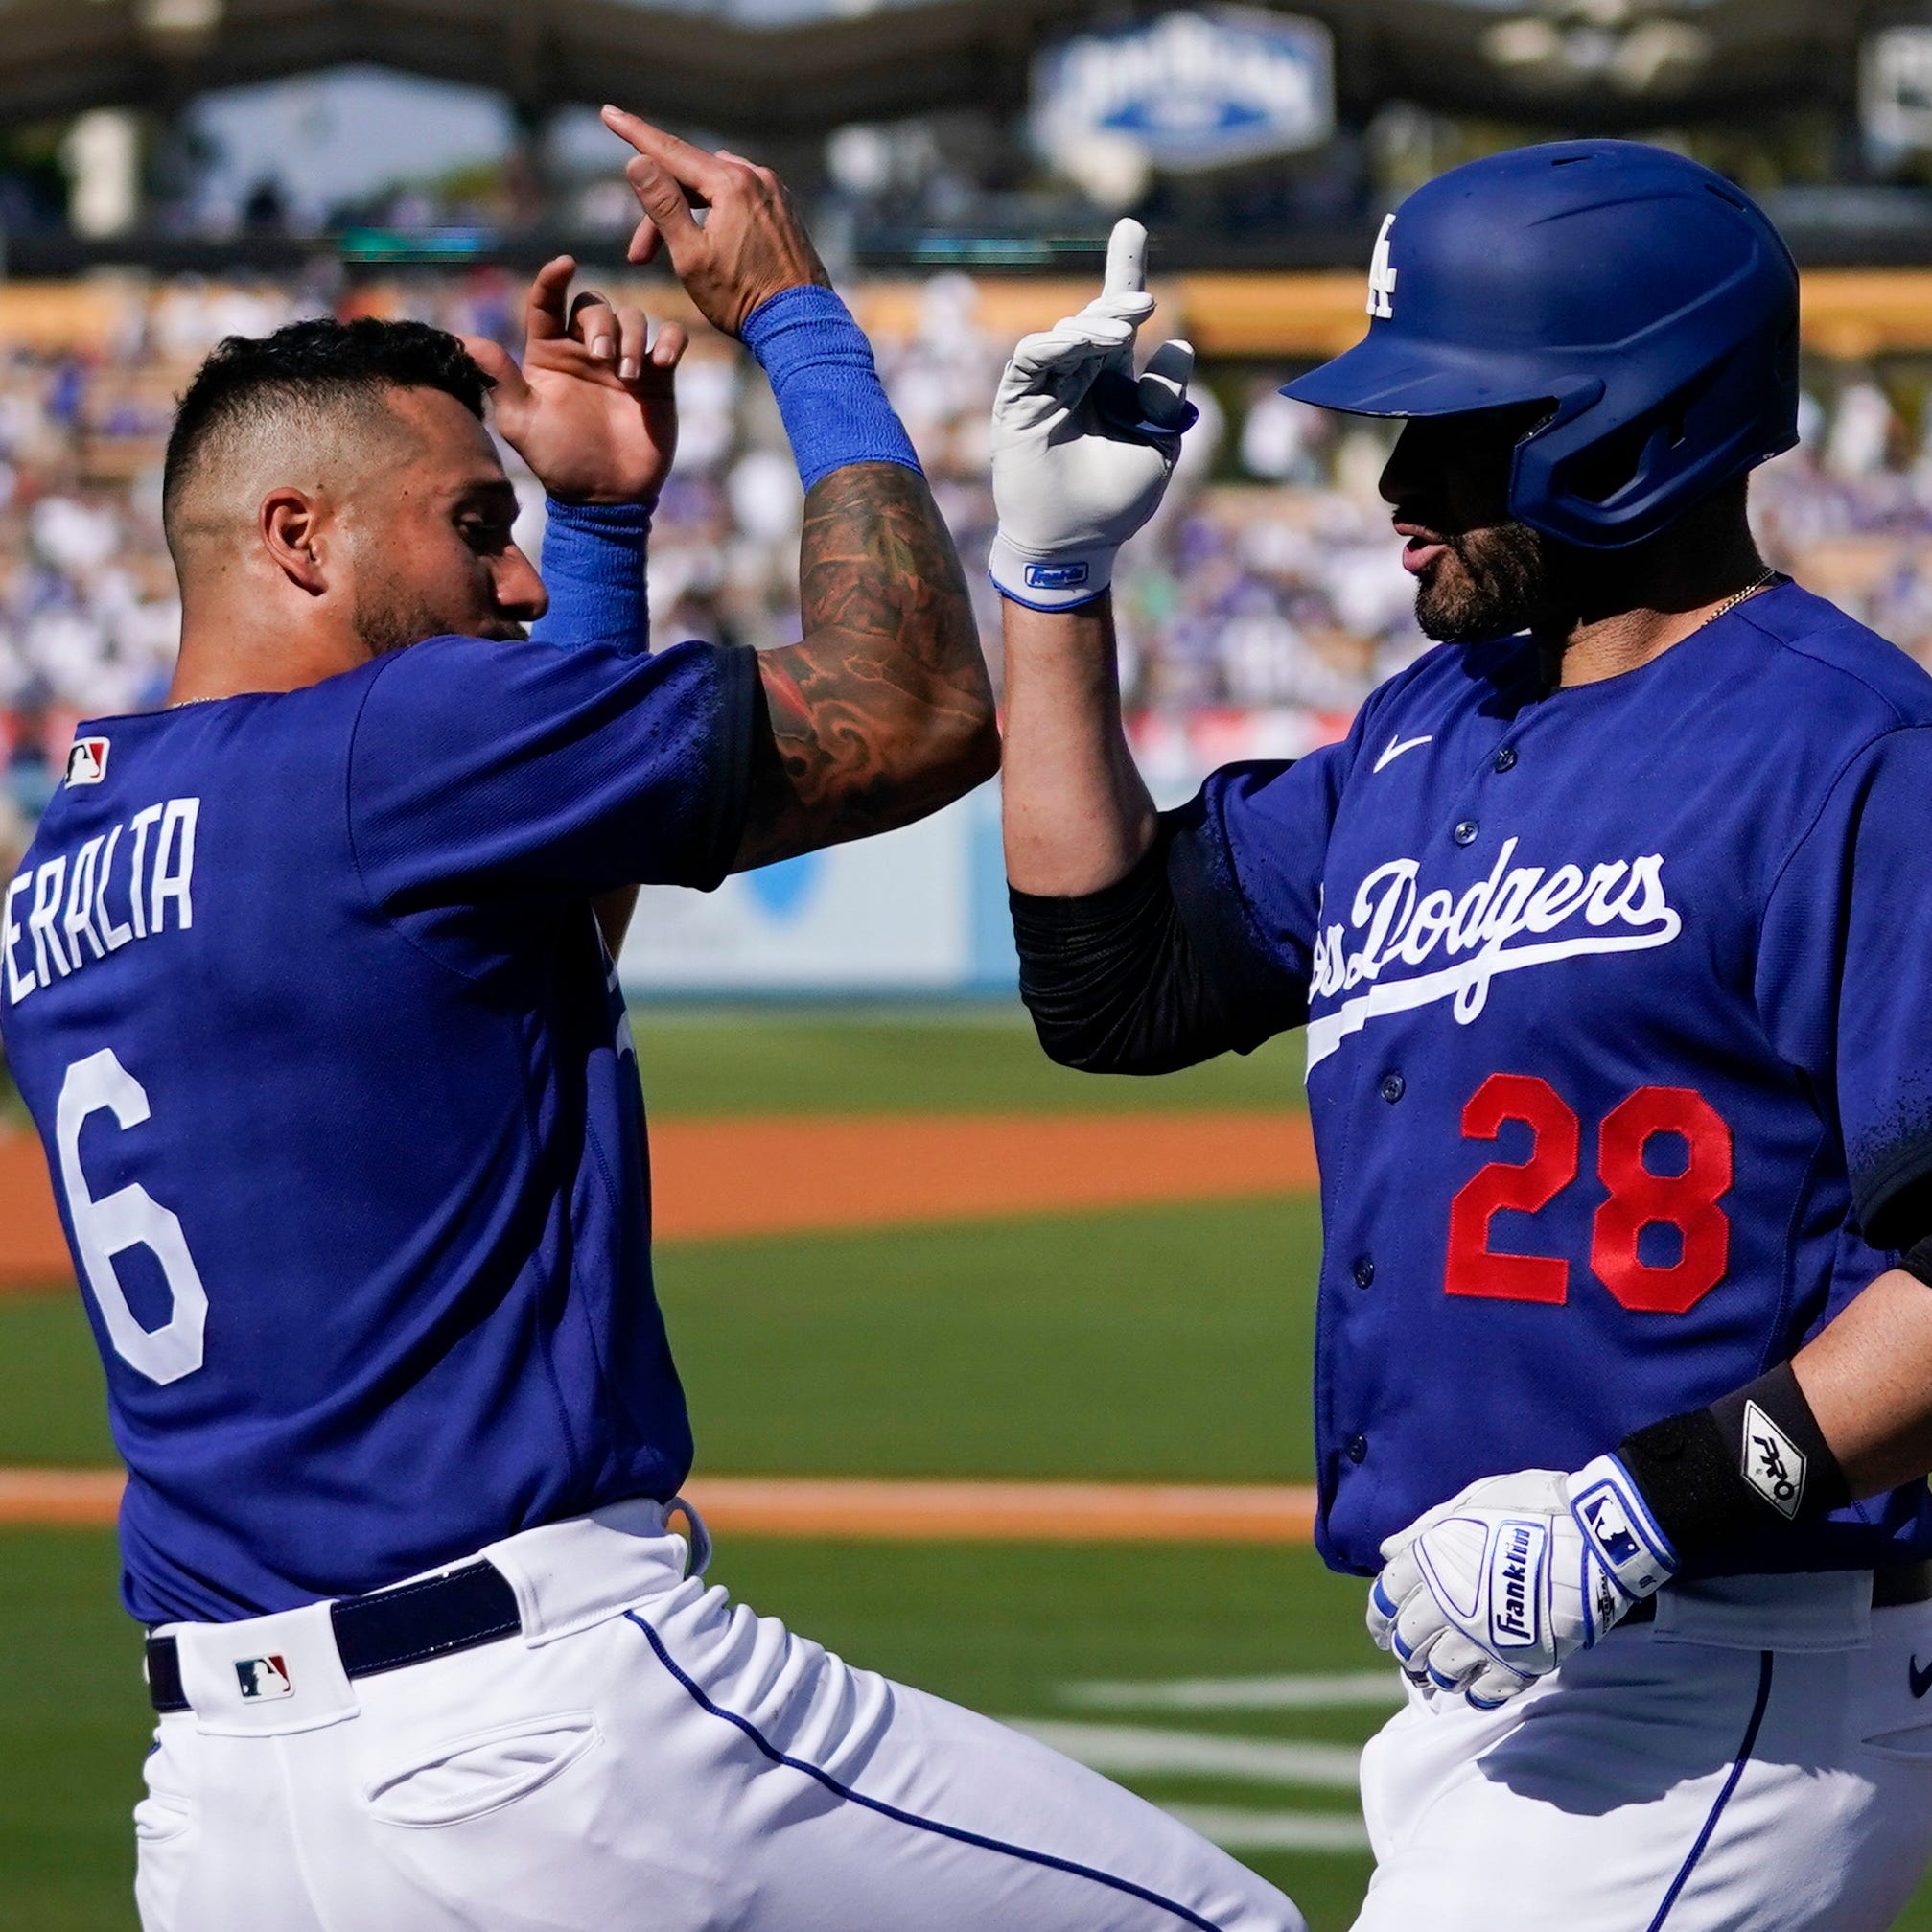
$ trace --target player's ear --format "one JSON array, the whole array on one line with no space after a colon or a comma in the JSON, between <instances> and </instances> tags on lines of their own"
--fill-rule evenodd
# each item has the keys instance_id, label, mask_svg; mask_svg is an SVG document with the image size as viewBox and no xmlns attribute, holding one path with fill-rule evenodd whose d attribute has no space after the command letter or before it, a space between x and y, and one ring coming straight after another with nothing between
<instances>
[{"instance_id":1,"label":"player's ear","mask_svg":"<svg viewBox=\"0 0 1932 1932\"><path fill-rule=\"evenodd\" d=\"M322 594L328 588L320 540L322 517L316 501L297 489L285 486L269 492L259 508L258 526L260 537L272 561L293 585L313 595Z\"/></svg>"}]
</instances>

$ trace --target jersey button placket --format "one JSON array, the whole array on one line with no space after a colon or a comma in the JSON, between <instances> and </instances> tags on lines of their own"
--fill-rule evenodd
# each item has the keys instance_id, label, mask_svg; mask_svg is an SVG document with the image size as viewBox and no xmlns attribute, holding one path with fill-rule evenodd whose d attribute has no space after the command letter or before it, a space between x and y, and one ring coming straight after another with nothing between
<instances>
[{"instance_id":1,"label":"jersey button placket","mask_svg":"<svg viewBox=\"0 0 1932 1932\"><path fill-rule=\"evenodd\" d=\"M1506 773L1514 767L1518 761L1518 752L1514 746L1504 745L1495 753L1493 760L1493 770L1499 774Z\"/></svg>"},{"instance_id":2,"label":"jersey button placket","mask_svg":"<svg viewBox=\"0 0 1932 1932\"><path fill-rule=\"evenodd\" d=\"M1381 1097L1389 1105L1394 1105L1402 1099L1406 1091L1406 1080L1400 1072L1390 1070L1383 1079L1380 1084Z\"/></svg>"},{"instance_id":3,"label":"jersey button placket","mask_svg":"<svg viewBox=\"0 0 1932 1932\"><path fill-rule=\"evenodd\" d=\"M1475 819L1464 819L1455 826L1452 835L1457 846L1466 847L1474 843L1479 832L1479 826Z\"/></svg>"},{"instance_id":4,"label":"jersey button placket","mask_svg":"<svg viewBox=\"0 0 1932 1932\"><path fill-rule=\"evenodd\" d=\"M1368 1444L1365 1436L1358 1433L1350 1437L1344 1446L1344 1454L1351 1464L1359 1466L1363 1462L1368 1452Z\"/></svg>"},{"instance_id":5,"label":"jersey button placket","mask_svg":"<svg viewBox=\"0 0 1932 1932\"><path fill-rule=\"evenodd\" d=\"M1358 1288L1366 1289L1372 1285L1375 1274L1375 1264L1372 1256L1364 1254L1356 1260L1352 1268L1352 1276Z\"/></svg>"}]
</instances>

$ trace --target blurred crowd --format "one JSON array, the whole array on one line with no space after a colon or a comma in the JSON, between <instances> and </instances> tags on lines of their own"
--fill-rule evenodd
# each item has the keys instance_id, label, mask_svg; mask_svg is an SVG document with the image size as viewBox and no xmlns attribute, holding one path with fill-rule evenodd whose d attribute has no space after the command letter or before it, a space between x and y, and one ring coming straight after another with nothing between
<instances>
[{"instance_id":1,"label":"blurred crowd","mask_svg":"<svg viewBox=\"0 0 1932 1932\"><path fill-rule=\"evenodd\" d=\"M76 719L151 707L165 691L179 617L159 524L159 464L174 400L207 349L227 333L260 334L299 314L373 308L513 342L520 290L505 276L486 271L359 291L295 285L128 284L113 296L110 325L85 343L0 344L0 849L15 844L49 794ZM1201 730L1221 755L1298 749L1338 732L1367 690L1424 646L1375 480L1388 447L1384 426L1338 421L1278 396L1274 372L1209 370L1178 479L1154 529L1129 548L1116 581L1127 695L1151 756ZM735 350L701 340L681 373L682 438L678 468L655 517L650 566L654 634L772 644L796 637L800 491L766 386ZM1897 396L1869 373L1823 370L1805 403L1804 445L1761 473L1753 497L1761 538L1773 558L1932 664L1932 408L1915 438ZM899 303L895 327L873 331L881 367L966 557L989 651L997 658L997 607L981 569L992 532L987 407L1011 340L986 325L970 280L940 276ZM541 540L542 492L512 463L526 508L518 535L534 553Z\"/></svg>"}]
</instances>

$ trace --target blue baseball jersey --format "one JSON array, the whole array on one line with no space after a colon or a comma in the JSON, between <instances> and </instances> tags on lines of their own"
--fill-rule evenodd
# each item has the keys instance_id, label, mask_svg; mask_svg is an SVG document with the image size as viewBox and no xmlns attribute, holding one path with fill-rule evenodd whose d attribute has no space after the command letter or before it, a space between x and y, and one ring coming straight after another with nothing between
<instances>
[{"instance_id":1,"label":"blue baseball jersey","mask_svg":"<svg viewBox=\"0 0 1932 1932\"><path fill-rule=\"evenodd\" d=\"M508 1533L629 1496L670 1497L689 1466L689 1424L651 1285L643 1110L623 1005L592 916L592 895L629 882L717 883L741 838L757 679L752 652L695 644L642 650L641 512L554 516L545 572L579 648L442 636L291 694L242 696L81 726L69 769L5 898L0 1019L9 1059L40 1131L106 1375L113 1432L130 1477L122 1514L126 1603L142 1620L231 1619L390 1584ZM607 606L630 597L629 636Z\"/></svg>"},{"instance_id":2,"label":"blue baseball jersey","mask_svg":"<svg viewBox=\"0 0 1932 1932\"><path fill-rule=\"evenodd\" d=\"M1381 1541L1476 1478L1528 1466L1575 1468L1647 1422L1714 1400L1788 1356L1896 1258L1865 1238L1932 1169L1932 679L1890 644L1793 584L1757 595L1639 669L1598 683L1549 690L1528 639L1434 650L1370 697L1346 740L1297 762L1222 769L1191 810L1244 943L1276 976L1283 1027L1306 1021L1309 1102L1321 1175L1324 1238L1315 1369L1321 1549L1335 1567L1371 1573ZM1932 1551L1932 1505L1920 1483L1737 1555L1734 1570L1859 1568Z\"/></svg>"}]
</instances>

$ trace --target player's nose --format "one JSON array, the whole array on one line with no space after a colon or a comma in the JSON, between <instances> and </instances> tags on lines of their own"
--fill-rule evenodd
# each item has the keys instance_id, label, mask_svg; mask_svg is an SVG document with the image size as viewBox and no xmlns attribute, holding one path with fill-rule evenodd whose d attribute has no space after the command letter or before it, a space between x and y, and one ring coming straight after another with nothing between
<instances>
[{"instance_id":1,"label":"player's nose","mask_svg":"<svg viewBox=\"0 0 1932 1932\"><path fill-rule=\"evenodd\" d=\"M1429 465L1425 447L1426 437L1413 420L1405 425L1392 449L1378 480L1378 491L1382 498L1393 506L1401 507L1406 500L1412 501L1423 494Z\"/></svg>"},{"instance_id":2,"label":"player's nose","mask_svg":"<svg viewBox=\"0 0 1932 1932\"><path fill-rule=\"evenodd\" d=\"M499 610L526 623L541 618L548 609L548 594L536 569L519 547L511 546L501 553L494 583L495 599Z\"/></svg>"}]
</instances>

